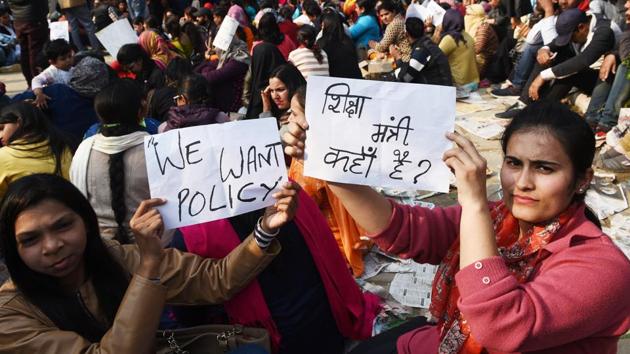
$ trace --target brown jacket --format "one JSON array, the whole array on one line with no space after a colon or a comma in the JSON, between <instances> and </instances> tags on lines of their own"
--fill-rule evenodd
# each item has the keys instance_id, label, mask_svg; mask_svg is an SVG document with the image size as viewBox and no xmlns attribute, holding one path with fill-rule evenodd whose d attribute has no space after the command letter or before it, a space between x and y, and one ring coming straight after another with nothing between
<instances>
[{"instance_id":1,"label":"brown jacket","mask_svg":"<svg viewBox=\"0 0 630 354\"><path fill-rule=\"evenodd\" d=\"M221 303L229 299L251 282L280 251L280 244L275 240L266 252L261 251L251 236L222 260L205 259L193 254L180 252L174 249L166 249L160 272L160 285L137 275L133 275L114 322L99 343L91 343L75 332L63 331L56 327L51 320L20 294L10 280L0 288L0 353L71 354L75 353L96 354L131 354L146 353L152 351L156 328L146 324L158 322L164 304L198 304ZM141 259L137 245L124 245L109 241L107 244L111 253L133 274L138 267ZM105 323L103 314L99 312L92 283L88 281L82 286L77 294L95 318Z\"/></svg>"}]
</instances>

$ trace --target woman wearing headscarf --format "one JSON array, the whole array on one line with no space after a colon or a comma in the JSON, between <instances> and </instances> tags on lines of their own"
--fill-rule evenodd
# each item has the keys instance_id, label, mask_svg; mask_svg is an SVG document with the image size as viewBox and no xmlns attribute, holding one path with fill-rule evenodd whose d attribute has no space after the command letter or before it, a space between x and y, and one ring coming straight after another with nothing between
<instances>
[{"instance_id":1,"label":"woman wearing headscarf","mask_svg":"<svg viewBox=\"0 0 630 354\"><path fill-rule=\"evenodd\" d=\"M251 78L249 86L249 92L248 96L249 100L246 117L249 119L258 117L263 110L263 101L260 93L268 86L269 81L269 77L272 71L279 66L287 62L278 49L273 43L262 42L253 49L251 68Z\"/></svg>"},{"instance_id":2,"label":"woman wearing headscarf","mask_svg":"<svg viewBox=\"0 0 630 354\"><path fill-rule=\"evenodd\" d=\"M440 36L439 47L448 58L451 71L454 82L457 86L467 88L473 91L477 89L479 81L479 76L475 56L474 40L469 34L464 31L464 17L456 10L450 9L444 14Z\"/></svg>"},{"instance_id":3,"label":"woman wearing headscarf","mask_svg":"<svg viewBox=\"0 0 630 354\"><path fill-rule=\"evenodd\" d=\"M214 96L214 106L224 112L236 112L241 106L241 102L243 91L245 77L248 69L251 62L251 58L248 52L246 43L234 36L230 45L226 51L217 50L219 56L219 60L216 69L214 63L207 62L197 67L195 71L206 79L210 85L210 89Z\"/></svg>"},{"instance_id":4,"label":"woman wearing headscarf","mask_svg":"<svg viewBox=\"0 0 630 354\"><path fill-rule=\"evenodd\" d=\"M71 79L68 85L62 84L53 84L43 88L44 94L51 97L47 108L44 112L50 117L52 125L70 135L74 143L78 144L86 131L91 125L97 122L97 116L93 107L93 101L96 94L109 83L112 75L107 65L103 62L93 57L87 56L70 70ZM34 95L31 91L13 97L13 102L29 99L34 99Z\"/></svg>"},{"instance_id":5,"label":"woman wearing headscarf","mask_svg":"<svg viewBox=\"0 0 630 354\"><path fill-rule=\"evenodd\" d=\"M161 70L165 70L169 62L174 58L179 56L178 54L170 49L167 42L159 35L155 32L151 31L145 31L139 36L138 43Z\"/></svg>"},{"instance_id":6,"label":"woman wearing headscarf","mask_svg":"<svg viewBox=\"0 0 630 354\"><path fill-rule=\"evenodd\" d=\"M474 39L475 47L476 60L480 78L483 78L487 67L490 61L495 54L499 43L497 35L490 23L486 22L486 14L483 5L479 4L468 5L466 9L467 13L464 19L465 25L465 32L467 33Z\"/></svg>"}]
</instances>

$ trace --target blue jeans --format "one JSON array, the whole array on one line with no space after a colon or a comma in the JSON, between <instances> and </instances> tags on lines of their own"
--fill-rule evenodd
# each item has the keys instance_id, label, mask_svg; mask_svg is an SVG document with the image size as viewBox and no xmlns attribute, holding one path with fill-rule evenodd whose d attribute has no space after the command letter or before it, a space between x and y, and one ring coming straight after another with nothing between
<instances>
[{"instance_id":1,"label":"blue jeans","mask_svg":"<svg viewBox=\"0 0 630 354\"><path fill-rule=\"evenodd\" d=\"M614 79L610 84L611 80L605 81L599 81L593 91L589 105L585 115L587 122L592 125L602 124L611 127L616 126L620 110L623 104L630 96L630 81L627 79L628 67L622 64L617 67L617 70Z\"/></svg>"},{"instance_id":2,"label":"blue jeans","mask_svg":"<svg viewBox=\"0 0 630 354\"><path fill-rule=\"evenodd\" d=\"M79 22L86 32L92 49L100 49L100 43L95 35L95 26L91 18L90 11L86 3L86 5L64 9L63 11L67 18L71 29L71 37L72 41L79 51L84 51L85 47L81 41L79 24Z\"/></svg>"},{"instance_id":3,"label":"blue jeans","mask_svg":"<svg viewBox=\"0 0 630 354\"><path fill-rule=\"evenodd\" d=\"M127 0L128 8L129 13L132 19L136 19L138 17L142 17L142 19L146 19L148 16L148 10L146 2L146 0Z\"/></svg>"},{"instance_id":4,"label":"blue jeans","mask_svg":"<svg viewBox=\"0 0 630 354\"><path fill-rule=\"evenodd\" d=\"M526 43L524 47L523 51L517 63L515 68L513 77L511 81L514 86L521 88L523 88L527 81L531 73L536 62L536 58L537 52L542 46L542 44L533 44Z\"/></svg>"}]
</instances>

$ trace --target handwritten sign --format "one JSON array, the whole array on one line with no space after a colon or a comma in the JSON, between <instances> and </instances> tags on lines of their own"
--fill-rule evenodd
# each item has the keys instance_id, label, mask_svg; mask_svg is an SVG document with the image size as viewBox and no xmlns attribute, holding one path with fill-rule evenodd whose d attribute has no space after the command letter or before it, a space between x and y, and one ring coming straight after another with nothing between
<instances>
[{"instance_id":1,"label":"handwritten sign","mask_svg":"<svg viewBox=\"0 0 630 354\"><path fill-rule=\"evenodd\" d=\"M116 58L120 48L126 44L138 43L138 38L136 33L131 26L128 20L126 19L121 19L110 24L100 31L96 33L97 38L113 58Z\"/></svg>"},{"instance_id":2,"label":"handwritten sign","mask_svg":"<svg viewBox=\"0 0 630 354\"><path fill-rule=\"evenodd\" d=\"M305 166L305 175L326 180L366 185L444 192L449 192L449 170L442 160L443 153L452 146L444 134L454 129L455 107L455 87L358 80L314 76L308 78L306 105L306 116L310 126L306 143Z\"/></svg>"},{"instance_id":3,"label":"handwritten sign","mask_svg":"<svg viewBox=\"0 0 630 354\"><path fill-rule=\"evenodd\" d=\"M63 39L68 42L70 41L69 30L69 25L67 21L58 21L49 23L50 35L50 40Z\"/></svg>"},{"instance_id":4,"label":"handwritten sign","mask_svg":"<svg viewBox=\"0 0 630 354\"><path fill-rule=\"evenodd\" d=\"M165 198L168 202L160 208L166 228L170 229L234 216L262 208L276 203L272 196L287 178L284 156L275 118L268 118L177 129L161 134L146 137L144 144L151 196Z\"/></svg>"},{"instance_id":5,"label":"handwritten sign","mask_svg":"<svg viewBox=\"0 0 630 354\"><path fill-rule=\"evenodd\" d=\"M239 26L239 22L231 16L225 16L225 17L213 42L213 46L222 50L227 51Z\"/></svg>"}]
</instances>

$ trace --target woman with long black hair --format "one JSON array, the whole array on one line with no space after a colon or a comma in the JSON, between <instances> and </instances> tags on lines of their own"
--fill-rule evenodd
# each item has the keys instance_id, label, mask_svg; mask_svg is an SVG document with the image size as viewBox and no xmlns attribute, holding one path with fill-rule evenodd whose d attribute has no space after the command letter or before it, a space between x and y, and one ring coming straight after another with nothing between
<instances>
[{"instance_id":1,"label":"woman with long black hair","mask_svg":"<svg viewBox=\"0 0 630 354\"><path fill-rule=\"evenodd\" d=\"M316 42L317 31L313 26L307 25L303 25L298 31L297 35L299 47L291 52L289 55L289 61L298 68L306 80L310 74L311 75L329 76L329 69L328 56L319 46Z\"/></svg>"},{"instance_id":2,"label":"woman with long black hair","mask_svg":"<svg viewBox=\"0 0 630 354\"><path fill-rule=\"evenodd\" d=\"M96 214L87 199L69 182L57 176L39 174L22 178L11 185L0 206L0 234L7 267L11 277L0 289L0 353L34 353L53 354L106 353L131 354L155 352L155 337L164 303L193 304L223 303L249 284L280 251L279 241L261 242L260 232L273 233L295 215L295 187L290 183L276 195L278 207L268 207L252 235L222 259L207 259L173 249L161 249L160 238L164 227L161 216L156 207L165 203L161 198L142 201L130 223L137 245L123 245L101 239Z\"/></svg>"},{"instance_id":3,"label":"woman with long black hair","mask_svg":"<svg viewBox=\"0 0 630 354\"><path fill-rule=\"evenodd\" d=\"M5 107L0 113L0 198L4 195L10 183L24 176L35 173L53 173L68 178L72 152L68 140L50 124L49 120L41 111L31 104L24 102L18 102Z\"/></svg>"},{"instance_id":4,"label":"woman with long black hair","mask_svg":"<svg viewBox=\"0 0 630 354\"><path fill-rule=\"evenodd\" d=\"M332 10L327 9L322 16L322 36L317 42L318 46L327 54L329 65L329 74L333 77L351 78L360 79L362 78L361 72L358 66L359 59L352 39L346 34L339 14Z\"/></svg>"}]
</instances>

